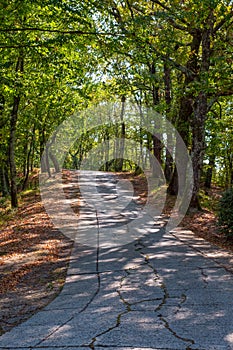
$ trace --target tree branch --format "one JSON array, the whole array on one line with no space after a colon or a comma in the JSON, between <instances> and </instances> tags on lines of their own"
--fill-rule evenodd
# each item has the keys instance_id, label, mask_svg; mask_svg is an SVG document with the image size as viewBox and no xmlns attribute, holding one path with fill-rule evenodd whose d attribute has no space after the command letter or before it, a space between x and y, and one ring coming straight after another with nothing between
<instances>
[{"instance_id":1,"label":"tree branch","mask_svg":"<svg viewBox=\"0 0 233 350\"><path fill-rule=\"evenodd\" d=\"M152 0L152 2L160 6L167 11L173 14L174 16L174 14L171 9L172 8L170 8L164 4L162 3L160 2L162 1L156 0ZM183 19L180 19L181 22L186 25L190 25ZM186 29L187 31L187 28Z\"/></svg>"},{"instance_id":2,"label":"tree branch","mask_svg":"<svg viewBox=\"0 0 233 350\"><path fill-rule=\"evenodd\" d=\"M183 26L175 22L175 20L171 18L168 18L168 22L176 29L183 31L188 31L190 33L193 31L189 28L185 26Z\"/></svg>"},{"instance_id":3,"label":"tree branch","mask_svg":"<svg viewBox=\"0 0 233 350\"><path fill-rule=\"evenodd\" d=\"M170 12L171 10L169 7L164 4L163 4L158 0L152 0L152 2L160 6L164 9Z\"/></svg>"},{"instance_id":4,"label":"tree branch","mask_svg":"<svg viewBox=\"0 0 233 350\"><path fill-rule=\"evenodd\" d=\"M150 40L146 40L146 44L151 48L153 53L154 53L164 62L170 63L170 65L171 65L177 69L188 77L192 77L196 74L194 72L185 66L182 65L178 63L167 55L165 54L163 54L157 50L155 48L149 41Z\"/></svg>"},{"instance_id":5,"label":"tree branch","mask_svg":"<svg viewBox=\"0 0 233 350\"><path fill-rule=\"evenodd\" d=\"M123 34L108 32L96 32L76 30L69 30L67 31L55 29L45 29L37 27L26 27L24 28L8 28L0 29L0 32L8 33L9 32L14 32L31 31L35 31L52 33L67 34L86 35L96 35L106 36L110 35L112 36L116 36L125 35Z\"/></svg>"},{"instance_id":6,"label":"tree branch","mask_svg":"<svg viewBox=\"0 0 233 350\"><path fill-rule=\"evenodd\" d=\"M212 95L217 102L218 97L222 97L233 96L233 91L232 86L231 88L224 90L213 92L210 93L209 91L208 95L210 98Z\"/></svg>"},{"instance_id":7,"label":"tree branch","mask_svg":"<svg viewBox=\"0 0 233 350\"><path fill-rule=\"evenodd\" d=\"M132 20L134 20L134 14L131 6L128 0L126 0L127 5L131 15Z\"/></svg>"},{"instance_id":8,"label":"tree branch","mask_svg":"<svg viewBox=\"0 0 233 350\"><path fill-rule=\"evenodd\" d=\"M226 96L233 96L233 89L228 89L230 90L220 91L219 92L218 91L217 96L221 97L222 96L228 97Z\"/></svg>"},{"instance_id":9,"label":"tree branch","mask_svg":"<svg viewBox=\"0 0 233 350\"><path fill-rule=\"evenodd\" d=\"M216 33L220 28L221 30L221 27L225 25L225 23L233 17L233 11L232 11L227 15L217 24L216 25L214 28L213 33L216 34ZM229 26L232 25L233 22L231 21L229 24Z\"/></svg>"}]
</instances>

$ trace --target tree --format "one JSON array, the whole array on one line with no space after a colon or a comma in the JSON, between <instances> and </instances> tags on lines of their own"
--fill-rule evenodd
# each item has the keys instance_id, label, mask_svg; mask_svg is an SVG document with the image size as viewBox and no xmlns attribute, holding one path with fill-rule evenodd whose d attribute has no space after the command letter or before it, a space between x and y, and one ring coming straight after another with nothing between
<instances>
[{"instance_id":1,"label":"tree","mask_svg":"<svg viewBox=\"0 0 233 350\"><path fill-rule=\"evenodd\" d=\"M208 142L206 138L207 122L216 104L220 102L224 104L233 91L230 79L232 68L232 10L231 1L226 0L186 1L173 0L125 1L112 0L75 2L71 0L57 1L50 0L42 4L26 0L20 3L2 1L2 27L0 31L0 47L3 53L1 64L1 97L4 107L0 113L4 126L0 122L0 129L5 131L0 153L2 186L7 193L7 169L11 168L12 205L17 205L15 196L17 184L15 173L22 170L25 176L24 182L26 186L29 168L38 163L50 134L76 107L83 108L94 102L105 100L113 95L133 99L141 106L153 106L154 110L164 115L173 122L191 153L194 173L194 186L192 196L191 207L200 208L199 193L204 156ZM157 136L144 135L139 125L135 125L142 145L146 136L148 145L164 168L170 194L177 194L178 182L175 161L175 150L164 151L161 132L157 126ZM81 160L85 151L86 135L79 153L75 150L71 152L75 162ZM51 162L56 167L56 155L51 152L52 148L47 145L48 149L47 163ZM224 161L230 175L231 169L231 156L225 155ZM3 157L7 144L10 151L10 162ZM110 128L101 134L108 141L111 134ZM120 134L124 136L127 132L123 119ZM167 143L169 149L169 138L174 135L166 135ZM44 163L44 170L49 169L49 164ZM15 70L19 57L21 62ZM211 169L213 161L209 157Z\"/></svg>"},{"instance_id":2,"label":"tree","mask_svg":"<svg viewBox=\"0 0 233 350\"><path fill-rule=\"evenodd\" d=\"M103 23L105 27L114 29L120 39L114 50L127 59L130 51L130 60L142 65L148 55L152 58L156 57L157 66L161 61L171 69L178 71L181 75L181 85L179 103L179 109L177 117L176 126L188 147L191 147L194 175L194 185L191 203L191 207L200 209L199 197L200 179L203 162L203 158L205 147L205 124L208 116L209 106L221 95L232 94L232 90L229 86L229 78L225 88L220 84L217 78L223 67L217 62L222 59L224 51L226 71L232 70L232 50L225 48L232 32L232 9L229 1L191 1L185 2L173 0L169 2L153 0L149 2L141 1L136 4L132 1L122 3L115 1L103 1L99 9L103 16L107 12L112 19ZM176 170L174 172L170 187L173 194L177 193L177 187ZM114 35L109 45L109 49L115 42Z\"/></svg>"},{"instance_id":3,"label":"tree","mask_svg":"<svg viewBox=\"0 0 233 350\"><path fill-rule=\"evenodd\" d=\"M26 186L30 166L32 168L35 162L39 166L39 157L43 150L50 133L68 115L74 112L76 104L85 102L82 96L86 88L87 77L85 77L87 71L92 72L90 47L86 48L86 43L91 43L92 39L88 40L83 36L79 36L84 28L90 27L88 20L81 16L79 6L74 6L69 0L65 3L58 1L55 7L53 1L49 1L44 4L32 3L26 0L20 3L16 1L2 3L2 26L0 30L0 37L2 54L1 67L1 95L4 102L4 107L1 112L1 126L5 131L1 146L2 150L7 147L9 151L9 158L0 157L1 178L3 193L8 192L6 187L8 175L6 168L10 169L11 185L11 197L12 207L17 207L17 191L19 186L17 175L21 169L25 176L22 187ZM77 40L70 37L73 32L78 34ZM56 165L54 155L50 153L50 157ZM84 99L88 99L89 92ZM40 152L36 151L40 146ZM72 29L67 31L67 27ZM66 32L64 36L61 32ZM77 70L79 74L77 79Z\"/></svg>"}]
</instances>

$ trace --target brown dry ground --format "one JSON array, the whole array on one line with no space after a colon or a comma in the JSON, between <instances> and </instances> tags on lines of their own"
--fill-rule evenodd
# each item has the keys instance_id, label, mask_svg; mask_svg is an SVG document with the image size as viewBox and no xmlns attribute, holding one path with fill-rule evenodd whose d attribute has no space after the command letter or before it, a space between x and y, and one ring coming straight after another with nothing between
<instances>
[{"instance_id":1,"label":"brown dry ground","mask_svg":"<svg viewBox=\"0 0 233 350\"><path fill-rule=\"evenodd\" d=\"M4 223L1 223L0 242L0 277L1 281L0 288L0 335L28 318L53 300L60 292L64 283L69 261L71 251L73 243L66 237L54 228L44 208L37 189L24 194L21 200L21 204L18 210L11 213L11 217L5 215L6 208L0 209L0 217L4 217ZM214 244L226 248L233 252L233 243L225 239L219 232L216 223L216 217L213 211L205 209L201 212L191 213L186 216L182 221L181 226L193 231L196 235L204 238ZM140 197L142 202L146 200L147 196L147 184L145 178L139 176L132 178L132 174L119 174L120 177L127 178L134 182L135 194ZM208 198L215 204L219 198L222 190L216 187L209 191L209 195L205 199L208 203ZM176 200L172 197L167 197L167 201L163 212L168 215ZM65 181L69 181L69 172L65 173ZM77 205L73 210L78 213Z\"/></svg>"}]
</instances>

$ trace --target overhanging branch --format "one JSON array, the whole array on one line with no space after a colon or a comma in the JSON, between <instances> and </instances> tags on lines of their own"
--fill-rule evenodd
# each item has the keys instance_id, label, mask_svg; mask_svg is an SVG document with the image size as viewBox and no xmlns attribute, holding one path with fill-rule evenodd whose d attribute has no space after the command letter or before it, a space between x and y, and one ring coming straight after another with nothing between
<instances>
[{"instance_id":1,"label":"overhanging branch","mask_svg":"<svg viewBox=\"0 0 233 350\"><path fill-rule=\"evenodd\" d=\"M38 32L51 33L55 33L67 35L67 34L74 35L72 34L79 35L85 35L104 36L124 36L124 34L115 33L109 32L98 32L92 31L94 32L89 31L75 30L67 30L51 29L47 29L36 27L26 27L24 28L6 28L0 29L0 32L6 33L15 32L22 32L31 31Z\"/></svg>"}]
</instances>

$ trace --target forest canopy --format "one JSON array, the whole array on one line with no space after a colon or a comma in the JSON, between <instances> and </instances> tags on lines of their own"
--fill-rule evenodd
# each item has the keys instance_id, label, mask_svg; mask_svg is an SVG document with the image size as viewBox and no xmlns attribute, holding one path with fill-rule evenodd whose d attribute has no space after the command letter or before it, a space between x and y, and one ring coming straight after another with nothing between
<instances>
[{"instance_id":1,"label":"forest canopy","mask_svg":"<svg viewBox=\"0 0 233 350\"><path fill-rule=\"evenodd\" d=\"M202 182L208 188L214 182L225 187L233 187L233 137L232 128L233 84L232 80L233 62L233 2L222 0L176 0L124 1L112 0L94 1L55 0L39 1L20 0L9 1L1 0L0 49L1 53L0 68L0 162L1 194L4 198L10 194L12 207L18 207L17 192L26 187L30 171L40 166L40 160L50 136L63 121L75 112L109 101L122 103L130 101L142 108L150 108L164 116L173 124L183 139L192 159L194 179L191 207L200 208L199 193ZM79 162L88 152L94 143L108 140L114 136L124 138L131 137L145 143L158 160L163 168L168 187L168 194L177 195L178 183L175 159L165 148L160 136L143 132L137 124L134 130L128 129L123 119L119 124L87 131L71 150L65 166L78 169ZM106 165L105 170L126 170L133 166L121 160ZM48 150L48 156L56 170L56 161ZM42 164L49 173L48 164Z\"/></svg>"}]
</instances>

